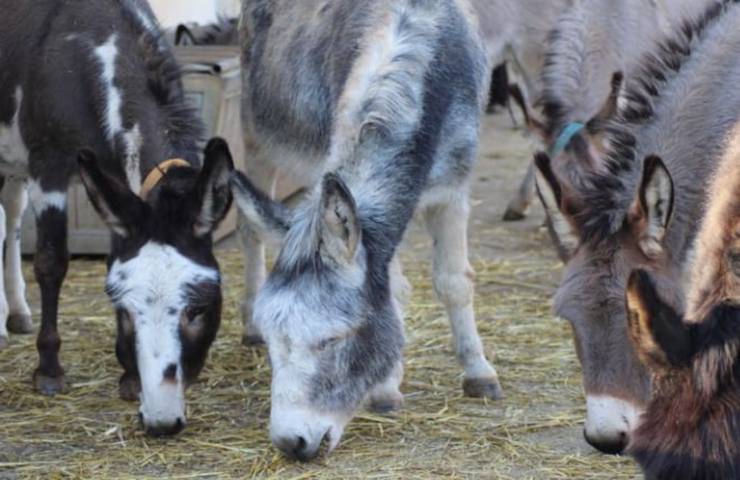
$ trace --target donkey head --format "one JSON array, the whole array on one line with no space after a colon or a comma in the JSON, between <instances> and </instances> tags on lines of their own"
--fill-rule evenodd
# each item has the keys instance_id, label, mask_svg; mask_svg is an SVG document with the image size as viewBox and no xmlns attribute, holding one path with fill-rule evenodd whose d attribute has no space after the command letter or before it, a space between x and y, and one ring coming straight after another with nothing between
<instances>
[{"instance_id":1,"label":"donkey head","mask_svg":"<svg viewBox=\"0 0 740 480\"><path fill-rule=\"evenodd\" d=\"M662 301L653 280L646 271L636 271L630 278L626 296L629 313L629 333L639 357L653 375L653 396L631 441L629 451L643 467L647 478L736 478L740 464L740 447L735 440L740 434L740 326L740 307L737 300L714 302L708 314L696 322L686 323L674 309ZM740 283L740 277L733 274L736 282Z\"/></svg>"},{"instance_id":2,"label":"donkey head","mask_svg":"<svg viewBox=\"0 0 740 480\"><path fill-rule=\"evenodd\" d=\"M653 156L644 159L642 177L635 192L615 188L618 174L602 161L608 151L633 156L634 138L624 134L620 137L609 131L609 118L615 114L621 75L615 75L612 92L601 112L570 138L568 146L554 158L539 152L535 159L538 194L545 209L552 239L566 265L564 276L554 302L555 314L570 321L574 332L577 354L582 365L587 399L586 440L599 450L610 453L621 453L649 395L649 377L635 355L627 334L624 295L629 273L638 267L654 270L660 290L668 294L678 291L678 276L663 245L673 210L673 183L670 175L660 158ZM621 209L619 215L593 215L594 211L616 212L615 204ZM615 199L603 194L611 189L622 196ZM677 305L683 304L672 294Z\"/></svg>"},{"instance_id":3,"label":"donkey head","mask_svg":"<svg viewBox=\"0 0 740 480\"><path fill-rule=\"evenodd\" d=\"M177 433L185 426L185 388L198 376L219 327L221 311L221 292L219 268L213 255L211 234L228 211L231 201L229 175L234 165L224 140L214 139L206 146L204 164L200 172L188 166L170 169L144 201L128 187L103 172L91 151L82 151L79 156L80 174L92 204L113 233L106 289L116 311L118 330L116 353L125 371L121 381L121 396L133 400L140 391L140 418L147 432L156 435Z\"/></svg>"},{"instance_id":4,"label":"donkey head","mask_svg":"<svg viewBox=\"0 0 740 480\"><path fill-rule=\"evenodd\" d=\"M328 174L312 197L292 212L255 189L246 177L237 172L233 175L232 186L237 203L251 229L258 233L274 235L283 241L282 248L266 283L256 297L253 319L268 346L272 369L271 423L270 427L272 443L290 457L305 461L315 457L326 439L330 451L337 445L346 426L373 387L386 379L400 359L403 340L401 323L389 293L387 265L373 267L372 257L377 254L362 237L364 232L352 194L337 174Z\"/></svg>"}]
</instances>

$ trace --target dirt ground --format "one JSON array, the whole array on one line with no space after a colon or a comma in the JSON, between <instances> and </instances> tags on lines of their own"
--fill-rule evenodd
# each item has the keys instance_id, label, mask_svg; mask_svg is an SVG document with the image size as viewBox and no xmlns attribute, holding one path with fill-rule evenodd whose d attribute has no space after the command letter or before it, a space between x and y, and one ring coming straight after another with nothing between
<instances>
[{"instance_id":1,"label":"dirt ground","mask_svg":"<svg viewBox=\"0 0 740 480\"><path fill-rule=\"evenodd\" d=\"M474 176L471 257L478 274L476 306L482 338L498 370L507 398L495 403L461 396L461 369L455 364L444 310L431 292L429 270L430 240L420 225L413 224L402 248L406 269L415 289L407 320L406 378L402 389L407 398L403 411L383 417L362 413L351 423L339 448L330 456L307 466L286 461L270 446L267 431L269 412L269 370L264 351L241 347L237 309L241 287L241 259L231 240L220 246L219 258L225 273L225 306L223 326L200 382L188 392L189 423L185 432L173 440L146 439L136 424L136 406L116 398L119 371L113 351L115 325L102 288L105 267L101 260L74 260L63 292L61 308L62 357L71 387L67 393L48 400L31 392L30 376L36 361L34 338L11 336L11 347L0 353L0 478L162 478L513 478L518 479L581 478L628 479L640 476L631 459L600 455L583 442L581 430L585 411L578 363L574 354L568 324L551 316L549 303L561 269L542 227L543 215L537 204L526 221L513 224L501 222L503 212L531 157L531 142L515 128L507 114L486 117L480 162ZM36 322L39 314L39 295L28 263L25 272Z\"/></svg>"}]
</instances>

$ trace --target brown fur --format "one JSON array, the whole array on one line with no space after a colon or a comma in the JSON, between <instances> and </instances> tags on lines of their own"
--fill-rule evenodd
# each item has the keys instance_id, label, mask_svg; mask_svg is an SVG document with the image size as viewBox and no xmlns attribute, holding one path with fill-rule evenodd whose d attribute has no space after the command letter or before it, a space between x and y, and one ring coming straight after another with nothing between
<instances>
[{"instance_id":1,"label":"brown fur","mask_svg":"<svg viewBox=\"0 0 740 480\"><path fill-rule=\"evenodd\" d=\"M740 128L736 128L730 140L723 161L715 174L710 197L696 245L697 252L690 286L687 318L681 327L690 333L693 351L685 366L670 362L655 334L654 315L647 306L648 302L657 302L631 283L626 297L630 312L629 331L639 357L653 372L653 397L632 440L629 450L644 468L648 478L722 479L740 478L740 305L740 279L733 267L732 257L737 251L740 228Z\"/></svg>"}]
</instances>

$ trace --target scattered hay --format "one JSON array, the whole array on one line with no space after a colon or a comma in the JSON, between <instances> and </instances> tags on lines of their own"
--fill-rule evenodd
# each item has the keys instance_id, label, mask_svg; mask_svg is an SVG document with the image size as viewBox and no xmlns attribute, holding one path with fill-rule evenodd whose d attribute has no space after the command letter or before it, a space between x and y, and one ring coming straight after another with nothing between
<instances>
[{"instance_id":1,"label":"scattered hay","mask_svg":"<svg viewBox=\"0 0 740 480\"><path fill-rule=\"evenodd\" d=\"M541 232L513 235L497 228L475 236L482 242L515 242L522 255L510 260L474 262L477 272L477 311L481 333L499 372L507 398L495 403L461 397L461 371L454 361L446 315L433 295L426 262L407 262L406 272L415 288L407 319L408 345L406 354L405 409L388 417L362 413L351 423L339 448L329 457L307 466L286 461L269 445L268 432L270 374L264 351L240 346L239 295L241 291L241 259L237 251L219 254L226 281L224 322L200 381L188 392L188 425L183 435L167 440L146 438L137 426L136 405L117 399L117 380L120 373L114 354L114 322L103 290L104 262L74 260L62 296L60 325L63 341L62 358L72 387L69 393L50 399L32 393L30 379L37 360L33 338L12 336L10 348L0 354L0 478L108 478L119 477L222 478L226 477L303 478L460 478L481 476L488 478L635 478L637 470L629 459L599 455L583 445L580 429L584 414L580 374L567 325L552 318L548 303L559 266L546 247ZM38 305L37 288L30 288L32 305ZM26 264L26 278L32 279L31 266Z\"/></svg>"}]
</instances>

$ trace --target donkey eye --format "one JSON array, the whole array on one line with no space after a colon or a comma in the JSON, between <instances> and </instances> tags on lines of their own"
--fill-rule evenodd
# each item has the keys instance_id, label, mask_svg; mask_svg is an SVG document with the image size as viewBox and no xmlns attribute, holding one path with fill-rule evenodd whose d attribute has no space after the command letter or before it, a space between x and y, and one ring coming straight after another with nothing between
<instances>
[{"instance_id":1,"label":"donkey eye","mask_svg":"<svg viewBox=\"0 0 740 480\"><path fill-rule=\"evenodd\" d=\"M320 351L325 350L325 349L338 343L341 339L340 337L329 337L331 338L324 339L318 342L316 346L316 350Z\"/></svg>"},{"instance_id":2,"label":"donkey eye","mask_svg":"<svg viewBox=\"0 0 740 480\"><path fill-rule=\"evenodd\" d=\"M191 322L193 322L203 315L205 312L205 308L201 307L190 307L187 312L188 320Z\"/></svg>"}]
</instances>

